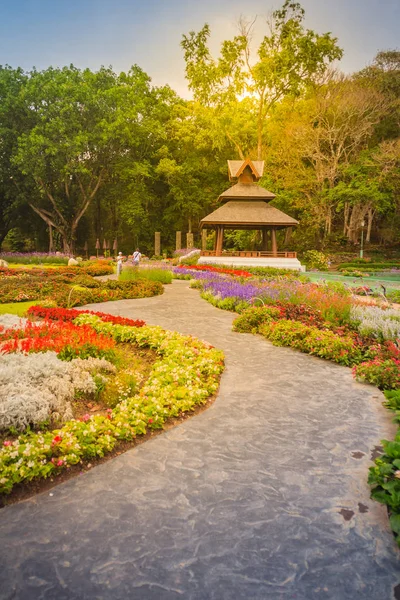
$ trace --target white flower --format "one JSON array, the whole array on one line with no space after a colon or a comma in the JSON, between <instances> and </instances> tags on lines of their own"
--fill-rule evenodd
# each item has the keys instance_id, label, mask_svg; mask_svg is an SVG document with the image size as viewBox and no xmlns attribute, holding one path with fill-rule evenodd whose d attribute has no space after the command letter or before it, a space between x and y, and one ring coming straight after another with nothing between
<instances>
[{"instance_id":1,"label":"white flower","mask_svg":"<svg viewBox=\"0 0 400 600\"><path fill-rule=\"evenodd\" d=\"M91 374L101 370L115 373L115 367L106 360L91 358L86 360L76 359L69 362L59 360L55 352L31 354L15 353L2 356L0 366L0 429L7 429L11 426L23 431L30 424L36 425L46 420L53 415L57 415L61 420L66 421L73 418L71 402L78 390L85 393L95 392L96 386ZM23 453L28 456L31 448L27 447Z\"/></svg>"}]
</instances>

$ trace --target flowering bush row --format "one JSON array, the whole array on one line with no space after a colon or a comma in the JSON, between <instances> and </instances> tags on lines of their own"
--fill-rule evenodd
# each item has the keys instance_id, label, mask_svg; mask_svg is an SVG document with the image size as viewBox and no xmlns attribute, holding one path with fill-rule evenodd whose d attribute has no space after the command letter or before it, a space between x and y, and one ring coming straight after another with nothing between
<instances>
[{"instance_id":1,"label":"flowering bush row","mask_svg":"<svg viewBox=\"0 0 400 600\"><path fill-rule=\"evenodd\" d=\"M0 252L0 259L2 259L9 263L28 264L60 264L67 265L70 257L71 256L58 252L47 253L39 252L24 253L20 252Z\"/></svg>"},{"instance_id":2,"label":"flowering bush row","mask_svg":"<svg viewBox=\"0 0 400 600\"><path fill-rule=\"evenodd\" d=\"M99 334L111 336L115 341L128 342L151 348L159 355L149 377L139 393L122 401L105 415L86 416L80 420L71 420L58 430L41 433L29 432L21 435L15 440L6 440L0 452L0 493L9 493L17 483L39 477L47 477L84 460L102 456L113 449L120 441L131 440L151 429L162 428L165 419L194 409L196 405L204 403L210 395L217 391L219 378L223 368L223 354L212 347L194 338L163 330L159 327L143 327L137 328L102 322L96 315L82 314L75 321L93 327Z\"/></svg>"},{"instance_id":3,"label":"flowering bush row","mask_svg":"<svg viewBox=\"0 0 400 600\"><path fill-rule=\"evenodd\" d=\"M254 281L243 283L237 280L225 281L216 273L202 274L195 286L203 290L202 296L214 305L240 313L233 323L234 331L260 333L276 345L288 346L348 366L353 366L353 373L356 378L386 390L393 389L398 396L396 406L396 419L400 424L400 312L391 310L383 310L376 307L354 306L348 294L344 290L330 286L316 286L311 284L271 282L257 285ZM383 441L385 455L375 461L377 465L370 469L369 483L373 486L372 497L389 506L392 513L390 519L393 530L400 535L400 428L394 442ZM262 306L245 307L251 304L262 304Z\"/></svg>"},{"instance_id":4,"label":"flowering bush row","mask_svg":"<svg viewBox=\"0 0 400 600\"><path fill-rule=\"evenodd\" d=\"M17 329L10 329L0 332L0 353L7 354L15 352L31 353L51 351L57 352L60 358L67 360L77 357L85 358L92 357L112 359L114 355L113 350L116 344L110 337L96 333L92 327L88 326L79 327L70 322L47 322L35 324L28 321L24 327Z\"/></svg>"},{"instance_id":5,"label":"flowering bush row","mask_svg":"<svg viewBox=\"0 0 400 600\"><path fill-rule=\"evenodd\" d=\"M357 379L365 381L382 389L396 389L400 387L400 360L394 358L384 359L377 357L370 361L367 361L353 368L353 374Z\"/></svg>"},{"instance_id":6,"label":"flowering bush row","mask_svg":"<svg viewBox=\"0 0 400 600\"><path fill-rule=\"evenodd\" d=\"M344 336L338 335L329 330L322 330L315 327L305 325L299 322L283 319L278 321L266 322L259 329L259 333L278 346L288 346L313 355L326 359L331 360L342 365L349 366L361 361L362 357L360 349L355 346L354 341L350 336Z\"/></svg>"},{"instance_id":7,"label":"flowering bush row","mask_svg":"<svg viewBox=\"0 0 400 600\"><path fill-rule=\"evenodd\" d=\"M204 271L223 274L236 276L241 277L253 277L252 273L245 270L241 270L225 268L221 267L216 267L209 265L188 265L185 267L178 267L178 269L187 268L185 269L200 271Z\"/></svg>"},{"instance_id":8,"label":"flowering bush row","mask_svg":"<svg viewBox=\"0 0 400 600\"><path fill-rule=\"evenodd\" d=\"M58 306L65 307L123 299L130 299L142 297L149 297L163 293L163 286L159 282L142 279L134 281L121 282L115 281L105 281L95 288L89 288L74 284L74 279L69 283L60 282L54 278L47 278L43 279L29 277L18 281L18 286L12 278L6 278L2 283L0 290L0 303L28 301L35 300L45 300L53 302Z\"/></svg>"},{"instance_id":9,"label":"flowering bush row","mask_svg":"<svg viewBox=\"0 0 400 600\"><path fill-rule=\"evenodd\" d=\"M96 262L88 262L82 263L77 266L63 266L40 268L42 267L24 268L23 267L10 269L6 268L0 268L0 276L14 277L23 274L31 275L40 274L41 277L51 277L57 274L66 274L71 273L75 275L82 274L93 276L103 276L111 274L114 272L112 265L104 261L100 261Z\"/></svg>"},{"instance_id":10,"label":"flowering bush row","mask_svg":"<svg viewBox=\"0 0 400 600\"><path fill-rule=\"evenodd\" d=\"M201 287L206 293L203 297L214 304L213 297L216 299L215 304L221 308L226 308L240 312L245 305L249 306L253 304L266 304L270 305L285 304L305 305L318 312L323 320L336 325L343 325L351 322L350 312L351 306L351 298L347 291L340 288L303 282L297 280L265 281L258 281L254 280L243 282L234 278L228 279L217 273L207 272L194 273L194 277L201 281ZM221 305L220 300L230 299Z\"/></svg>"},{"instance_id":11,"label":"flowering bush row","mask_svg":"<svg viewBox=\"0 0 400 600\"><path fill-rule=\"evenodd\" d=\"M141 327L145 325L144 320L135 320L124 317L116 316L106 313L96 311L59 308L47 308L40 306L31 306L27 312L28 316L33 317L37 317L43 319L61 321L65 322L72 321L81 314L91 314L99 317L103 321L121 325L125 325L133 327Z\"/></svg>"},{"instance_id":12,"label":"flowering bush row","mask_svg":"<svg viewBox=\"0 0 400 600\"><path fill-rule=\"evenodd\" d=\"M375 460L375 466L369 469L369 477L368 482L372 487L372 491L371 495L373 499L388 506L390 513L390 523L393 530L397 536L397 542L400 547L400 427L393 441L382 440L383 451L383 455ZM395 422L400 423L400 388L395 391L386 391L385 395L387 399L387 407L395 412Z\"/></svg>"}]
</instances>

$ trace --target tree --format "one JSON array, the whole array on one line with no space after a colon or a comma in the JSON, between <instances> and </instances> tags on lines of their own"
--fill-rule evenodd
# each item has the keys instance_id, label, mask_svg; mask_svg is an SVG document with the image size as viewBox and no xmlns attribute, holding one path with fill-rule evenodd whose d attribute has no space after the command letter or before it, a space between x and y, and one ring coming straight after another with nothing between
<instances>
[{"instance_id":1,"label":"tree","mask_svg":"<svg viewBox=\"0 0 400 600\"><path fill-rule=\"evenodd\" d=\"M29 200L29 205L49 226L59 232L62 239L65 252L73 252L79 223L99 191L131 154L133 148L141 147L143 151L152 147L155 133L151 126L157 119L152 118L151 113L156 102L148 76L135 66L127 74L122 73L118 76L109 69L101 68L96 74L87 69L82 71L72 66L61 69L50 68L42 72L33 71L30 75L24 93L25 100L30 109L34 123L31 129L19 137L18 148L14 161L22 173L32 178L40 191L40 200Z\"/></svg>"},{"instance_id":2,"label":"tree","mask_svg":"<svg viewBox=\"0 0 400 600\"><path fill-rule=\"evenodd\" d=\"M239 35L222 43L220 59L216 60L212 57L208 47L210 29L207 23L198 33L191 31L188 36L184 35L182 42L186 64L186 75L196 100L204 104L213 106L226 116L237 102L240 96L247 96L251 100L256 127L257 158L262 160L265 140L266 120L272 109L279 101L290 95L298 95L311 83L320 79L332 61L341 58L342 50L338 47L336 38L327 33L321 35L304 28L304 19L305 13L300 4L291 0L286 0L281 9L273 12L268 32L263 38L257 50L257 59L252 59L252 38L254 23L241 22ZM228 125L226 129L228 137L236 148L240 147Z\"/></svg>"},{"instance_id":3,"label":"tree","mask_svg":"<svg viewBox=\"0 0 400 600\"><path fill-rule=\"evenodd\" d=\"M0 249L4 239L15 221L20 207L23 189L26 183L12 163L12 157L17 147L18 135L28 127L27 117L28 113L24 104L21 100L21 91L26 83L26 77L21 69L13 69L8 66L0 67ZM27 191L32 193L32 189Z\"/></svg>"},{"instance_id":4,"label":"tree","mask_svg":"<svg viewBox=\"0 0 400 600\"><path fill-rule=\"evenodd\" d=\"M331 193L340 180L342 171L347 168L356 160L360 152L367 147L368 142L385 111L385 102L381 95L373 89L365 88L345 77L333 78L328 84L313 90L309 97L299 108L303 113L303 121L293 133L295 143L299 144L302 160L307 160L312 165L319 188L318 194L324 220L324 231L326 236L331 233L335 194ZM344 202L344 233L351 239L349 224L354 205Z\"/></svg>"}]
</instances>

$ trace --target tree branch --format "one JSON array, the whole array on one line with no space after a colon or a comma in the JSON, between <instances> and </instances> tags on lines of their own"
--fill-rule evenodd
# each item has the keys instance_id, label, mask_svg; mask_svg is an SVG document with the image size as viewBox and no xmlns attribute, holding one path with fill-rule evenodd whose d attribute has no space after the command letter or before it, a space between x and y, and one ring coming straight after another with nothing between
<instances>
[{"instance_id":1,"label":"tree branch","mask_svg":"<svg viewBox=\"0 0 400 600\"><path fill-rule=\"evenodd\" d=\"M39 178L38 177L38 182L41 187L42 187L50 201L57 215L60 219L61 222L63 223L64 227L68 227L68 224L66 220L58 208L56 202L54 198L50 192L47 188L44 182Z\"/></svg>"}]
</instances>

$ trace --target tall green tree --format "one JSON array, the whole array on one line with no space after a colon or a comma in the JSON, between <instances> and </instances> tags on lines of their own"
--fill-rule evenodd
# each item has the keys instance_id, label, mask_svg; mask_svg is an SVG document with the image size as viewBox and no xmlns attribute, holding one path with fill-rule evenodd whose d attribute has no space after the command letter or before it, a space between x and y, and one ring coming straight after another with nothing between
<instances>
[{"instance_id":1,"label":"tall green tree","mask_svg":"<svg viewBox=\"0 0 400 600\"><path fill-rule=\"evenodd\" d=\"M65 252L73 252L80 221L101 189L126 167L127 160L136 149L136 159L143 159L143 154L150 152L158 133L154 125L161 129L161 122L152 113L157 102L148 77L140 68L134 67L127 73L116 74L110 69L102 68L95 73L87 69L82 71L72 66L61 69L50 68L41 72L33 71L29 76L24 92L25 103L29 106L34 124L29 131L19 137L14 163L22 173L33 179L40 193L39 200L28 200L29 205L48 225L61 235Z\"/></svg>"},{"instance_id":2,"label":"tall green tree","mask_svg":"<svg viewBox=\"0 0 400 600\"><path fill-rule=\"evenodd\" d=\"M0 67L0 248L7 234L17 219L25 191L31 195L35 192L28 186L25 179L12 163L12 158L17 148L18 136L29 128L29 112L21 97L21 93L28 79L21 69L13 69L8 66Z\"/></svg>"},{"instance_id":3,"label":"tall green tree","mask_svg":"<svg viewBox=\"0 0 400 600\"><path fill-rule=\"evenodd\" d=\"M193 31L183 37L182 44L186 65L186 75L196 100L204 104L214 106L226 117L242 96L249 97L252 103L255 126L256 155L259 160L263 158L267 117L278 102L289 95L299 95L307 86L321 78L330 63L342 57L342 50L338 47L336 38L332 37L330 33L319 34L304 27L305 12L299 3L286 0L281 8L273 12L267 31L257 49L255 59L252 52L252 38L254 23L241 22L240 34L222 43L220 56L217 60L212 57L208 44L210 29L207 24L197 33ZM235 148L240 147L233 128L228 123L226 130Z\"/></svg>"}]
</instances>

